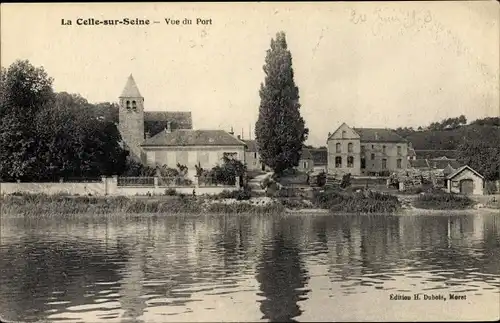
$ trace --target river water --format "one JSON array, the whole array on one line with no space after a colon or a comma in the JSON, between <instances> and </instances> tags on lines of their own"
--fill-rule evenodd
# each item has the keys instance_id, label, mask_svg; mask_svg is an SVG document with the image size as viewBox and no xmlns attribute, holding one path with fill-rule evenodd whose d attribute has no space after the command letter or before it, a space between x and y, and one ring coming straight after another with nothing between
<instances>
[{"instance_id":1,"label":"river water","mask_svg":"<svg viewBox=\"0 0 500 323\"><path fill-rule=\"evenodd\" d=\"M329 216L307 215L273 216L143 216L139 218L53 218L34 220L2 217L0 236L0 316L7 320L69 322L294 321L342 321L457 320L498 319L500 303L500 216L493 215L441 216ZM412 297L421 292L421 300L390 300L405 296ZM466 298L451 301L449 293ZM436 300L424 300L424 294L432 298L444 297Z\"/></svg>"}]
</instances>

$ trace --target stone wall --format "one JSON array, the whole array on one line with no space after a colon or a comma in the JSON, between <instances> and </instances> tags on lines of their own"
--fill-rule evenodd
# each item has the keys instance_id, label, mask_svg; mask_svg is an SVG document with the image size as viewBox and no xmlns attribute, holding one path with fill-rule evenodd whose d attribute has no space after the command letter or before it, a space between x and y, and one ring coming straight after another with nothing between
<instances>
[{"instance_id":1,"label":"stone wall","mask_svg":"<svg viewBox=\"0 0 500 323\"><path fill-rule=\"evenodd\" d=\"M55 195L59 194L66 195L118 196L153 195L165 195L166 190L173 189L178 193L187 194L193 194L193 190L197 196L207 194L211 195L218 194L225 190L233 191L240 189L238 177L235 186L199 186L196 178L193 186L176 186L160 187L155 179L155 185L149 186L142 185L130 186L118 186L118 177L103 177L101 182L85 183L66 183L62 182L42 183L0 183L0 195L7 195L15 193L46 194L51 195Z\"/></svg>"}]
</instances>

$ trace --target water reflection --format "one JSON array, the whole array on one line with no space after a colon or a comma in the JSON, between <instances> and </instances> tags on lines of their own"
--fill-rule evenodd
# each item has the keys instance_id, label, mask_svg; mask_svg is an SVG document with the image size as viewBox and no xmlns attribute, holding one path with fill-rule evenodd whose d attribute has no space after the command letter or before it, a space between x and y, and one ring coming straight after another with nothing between
<instances>
[{"instance_id":1,"label":"water reflection","mask_svg":"<svg viewBox=\"0 0 500 323\"><path fill-rule=\"evenodd\" d=\"M267 319L273 322L287 322L294 321L293 318L299 316L302 312L298 304L299 301L303 300L309 291L305 289L308 279L307 272L301 258L299 246L296 244L300 239L300 233L299 229L290 225L286 222L275 223L272 232L272 238L263 247L263 251L258 264L256 279L260 284L261 296L266 298L260 301L260 309L263 314L262 319Z\"/></svg>"},{"instance_id":2,"label":"water reflection","mask_svg":"<svg viewBox=\"0 0 500 323\"><path fill-rule=\"evenodd\" d=\"M0 236L0 315L8 319L30 322L42 319L53 321L132 322L199 321L384 320L414 319L431 315L443 319L474 319L498 316L498 291L500 287L500 219L495 216L428 216L424 217L364 216L303 216L271 217L267 216L143 217L132 219L107 219L77 218L61 220L31 220L2 218ZM467 304L455 303L447 305L428 303L420 307L398 304L387 301L389 293L435 292L436 291L464 293L475 299Z\"/></svg>"}]
</instances>

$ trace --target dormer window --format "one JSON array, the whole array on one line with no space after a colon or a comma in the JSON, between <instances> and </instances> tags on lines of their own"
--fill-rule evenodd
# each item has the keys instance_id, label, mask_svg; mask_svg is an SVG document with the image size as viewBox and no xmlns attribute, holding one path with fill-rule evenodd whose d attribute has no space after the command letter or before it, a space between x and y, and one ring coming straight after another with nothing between
<instances>
[{"instance_id":1,"label":"dormer window","mask_svg":"<svg viewBox=\"0 0 500 323\"><path fill-rule=\"evenodd\" d=\"M132 109L133 111L137 111L137 105L135 100L133 101L132 102Z\"/></svg>"}]
</instances>

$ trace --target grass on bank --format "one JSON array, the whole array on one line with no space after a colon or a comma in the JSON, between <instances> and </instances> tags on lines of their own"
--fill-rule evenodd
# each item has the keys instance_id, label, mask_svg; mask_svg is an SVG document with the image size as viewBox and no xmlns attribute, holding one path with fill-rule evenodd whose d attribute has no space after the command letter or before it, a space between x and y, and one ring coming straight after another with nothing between
<instances>
[{"instance_id":1,"label":"grass on bank","mask_svg":"<svg viewBox=\"0 0 500 323\"><path fill-rule=\"evenodd\" d=\"M420 195L415 199L414 204L416 208L426 209L441 210L462 210L471 208L476 204L473 200L466 196L452 193L448 193L441 190L432 190Z\"/></svg>"},{"instance_id":2,"label":"grass on bank","mask_svg":"<svg viewBox=\"0 0 500 323\"><path fill-rule=\"evenodd\" d=\"M344 191L332 189L327 189L327 190L315 192L313 203L318 207L328 209L334 212L359 213L392 213L397 211L400 209L401 205L397 197L392 195L368 190L361 190L360 192Z\"/></svg>"},{"instance_id":3,"label":"grass on bank","mask_svg":"<svg viewBox=\"0 0 500 323\"><path fill-rule=\"evenodd\" d=\"M148 198L106 197L72 196L37 194L18 194L2 197L1 202L2 214L18 214L32 216L61 215L88 214L106 214L117 213L138 214L142 213L157 214L195 214L210 213L237 214L241 213L262 214L280 213L284 211L283 205L276 203L268 205L254 205L237 203L231 204L226 204L216 201L222 198L236 198L240 195L248 193L238 193L224 192L218 196L211 196L212 203L204 204L208 197L197 197L181 195Z\"/></svg>"}]
</instances>

